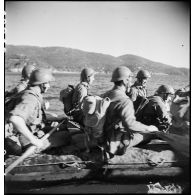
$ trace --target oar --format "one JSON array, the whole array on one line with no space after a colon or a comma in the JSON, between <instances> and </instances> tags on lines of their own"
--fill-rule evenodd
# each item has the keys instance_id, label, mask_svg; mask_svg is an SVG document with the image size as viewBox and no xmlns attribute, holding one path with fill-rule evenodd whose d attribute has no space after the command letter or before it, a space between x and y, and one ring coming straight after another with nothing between
<instances>
[{"instance_id":1,"label":"oar","mask_svg":"<svg viewBox=\"0 0 195 195\"><path fill-rule=\"evenodd\" d=\"M29 147L24 153L24 154L15 161L5 169L5 175L6 175L20 163L25 159L30 156L30 155L34 153L34 152L37 147L33 145ZM40 139L43 141L44 141L54 132L58 129L58 127L66 120L64 120L57 125L57 126L50 130L50 132L49 132Z\"/></svg>"}]
</instances>

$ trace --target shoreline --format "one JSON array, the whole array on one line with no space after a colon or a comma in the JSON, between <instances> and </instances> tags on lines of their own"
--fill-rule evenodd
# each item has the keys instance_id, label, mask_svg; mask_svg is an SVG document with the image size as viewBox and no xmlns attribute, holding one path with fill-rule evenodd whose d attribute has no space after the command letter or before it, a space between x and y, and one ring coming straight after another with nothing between
<instances>
[{"instance_id":1,"label":"shoreline","mask_svg":"<svg viewBox=\"0 0 195 195\"><path fill-rule=\"evenodd\" d=\"M72 71L57 71L55 70L51 72L54 74L80 74L80 72ZM13 70L15 71L4 71L5 74L21 74L21 71L17 71ZM169 74L161 73L157 73L153 72L152 75L168 76L171 76ZM113 74L110 72L107 73L103 72L96 72L96 74L100 74L107 75Z\"/></svg>"},{"instance_id":2,"label":"shoreline","mask_svg":"<svg viewBox=\"0 0 195 195\"><path fill-rule=\"evenodd\" d=\"M80 72L74 71L59 71L55 70L51 72L54 74L80 74ZM21 71L16 70L18 71L15 70L9 71L4 70L4 73L7 74L21 74ZM111 73L97 72L95 73L98 74L105 74L103 75L111 74Z\"/></svg>"}]
</instances>

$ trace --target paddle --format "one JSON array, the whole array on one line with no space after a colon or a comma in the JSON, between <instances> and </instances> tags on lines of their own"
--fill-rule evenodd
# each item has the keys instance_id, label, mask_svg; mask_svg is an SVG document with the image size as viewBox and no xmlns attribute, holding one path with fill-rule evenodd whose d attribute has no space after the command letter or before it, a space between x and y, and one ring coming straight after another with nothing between
<instances>
[{"instance_id":1,"label":"paddle","mask_svg":"<svg viewBox=\"0 0 195 195\"><path fill-rule=\"evenodd\" d=\"M21 157L20 157L5 169L5 175L6 175L20 163L25 159L30 156L30 155L34 153L34 152L37 147L33 145L31 146L25 151ZM43 141L47 139L52 133L56 131L63 122L67 120L66 119L61 122L55 127L50 130L50 132L49 132L42 137L41 140Z\"/></svg>"}]
</instances>

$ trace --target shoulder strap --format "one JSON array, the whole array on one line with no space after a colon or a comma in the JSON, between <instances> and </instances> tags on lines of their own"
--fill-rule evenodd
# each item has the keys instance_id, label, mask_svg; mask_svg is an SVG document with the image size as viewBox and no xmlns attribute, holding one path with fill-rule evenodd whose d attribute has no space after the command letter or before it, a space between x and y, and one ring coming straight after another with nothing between
<instances>
[{"instance_id":1,"label":"shoulder strap","mask_svg":"<svg viewBox=\"0 0 195 195\"><path fill-rule=\"evenodd\" d=\"M139 106L135 112L135 115L138 113L148 104L149 100L147 98L143 98Z\"/></svg>"}]
</instances>

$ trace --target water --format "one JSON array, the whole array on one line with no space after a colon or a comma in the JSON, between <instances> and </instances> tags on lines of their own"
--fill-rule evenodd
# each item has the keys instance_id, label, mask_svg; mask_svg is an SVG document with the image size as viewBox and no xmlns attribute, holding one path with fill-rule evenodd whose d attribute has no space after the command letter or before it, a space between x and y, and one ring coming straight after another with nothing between
<instances>
[{"instance_id":1,"label":"water","mask_svg":"<svg viewBox=\"0 0 195 195\"><path fill-rule=\"evenodd\" d=\"M51 83L51 87L47 93L48 94L44 94L46 101L47 99L50 103L50 107L48 111L55 112L53 113L59 114L63 114L63 105L59 100L59 96L60 90L64 89L68 84L76 85L79 81L80 80L80 76L81 75L73 73L75 74L65 73L67 74L54 74L55 78L55 82ZM189 84L189 77L179 76L158 75L154 75L149 79L148 84L148 95L152 95L155 91L160 85L165 84L171 85L174 89L178 89L184 87ZM102 74L98 74L95 76L95 80L89 91L89 93L96 95L102 94L103 93L112 88L113 84L110 80L111 79L111 75ZM21 74L15 73L5 73L5 90L9 90L14 87L19 80L20 80Z\"/></svg>"}]
</instances>

